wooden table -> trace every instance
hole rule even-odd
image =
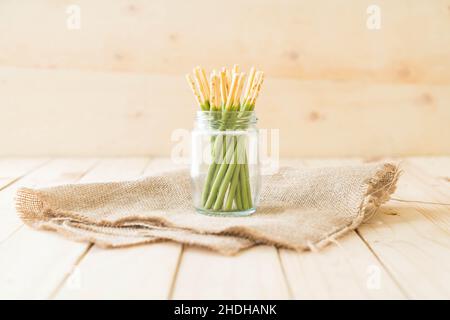
[[[158,167],[160,159],[138,158],[113,158],[17,159],[1,158],[0,164],[0,298],[75,298],[214,299],[218,298],[283,299],[327,298],[336,299],[358,298],[381,299],[429,298],[450,299],[450,158],[407,158],[402,161],[403,174],[392,200],[381,208],[375,217],[322,251],[300,253],[268,246],[258,246],[233,257],[225,257],[206,250],[168,242],[122,249],[106,250],[84,243],[71,242],[50,232],[35,231],[24,225],[15,212],[13,198],[19,186],[41,186],[53,184],[131,179],[150,172]],[[357,159],[339,160],[310,160],[296,161],[308,166],[336,165],[365,161]]]

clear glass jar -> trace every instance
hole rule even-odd
[[[258,131],[256,127],[257,118],[253,111],[198,111],[194,129],[192,133],[192,150],[191,173],[194,205],[197,211],[204,214],[222,216],[246,216],[255,212],[258,204],[260,188],[260,171],[258,145]]]

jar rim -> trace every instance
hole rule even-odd
[[[217,110],[206,110],[208,111],[203,110],[200,110],[196,111],[197,115],[212,114],[223,114],[227,113],[232,114],[246,114],[250,115],[255,114],[257,113],[253,110],[249,111],[243,111],[235,110],[231,111]]]
[[[220,110],[218,111],[197,111],[196,116],[196,120],[197,124],[201,126],[205,126],[213,128],[219,128],[240,127],[245,127],[252,126],[256,124],[258,119],[257,119],[255,111],[224,111]]]

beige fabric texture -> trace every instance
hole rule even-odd
[[[192,208],[189,172],[185,170],[169,170],[156,175],[133,181],[65,185],[40,189],[21,188],[18,192],[16,202],[18,212],[25,223],[34,228],[55,231],[72,240],[91,242],[106,248],[121,247],[167,240],[209,248],[223,254],[233,254],[257,244],[267,244],[296,250],[319,249],[345,233],[356,228],[366,219],[372,216],[380,205],[388,200],[395,188],[399,173],[398,167],[393,163],[309,169],[292,167],[282,167],[277,174],[263,177],[260,202],[256,213],[248,217],[213,217],[196,213]]]

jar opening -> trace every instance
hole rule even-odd
[[[198,127],[207,129],[228,130],[236,130],[247,129],[256,125],[257,119],[255,111],[197,111],[196,122]]]

